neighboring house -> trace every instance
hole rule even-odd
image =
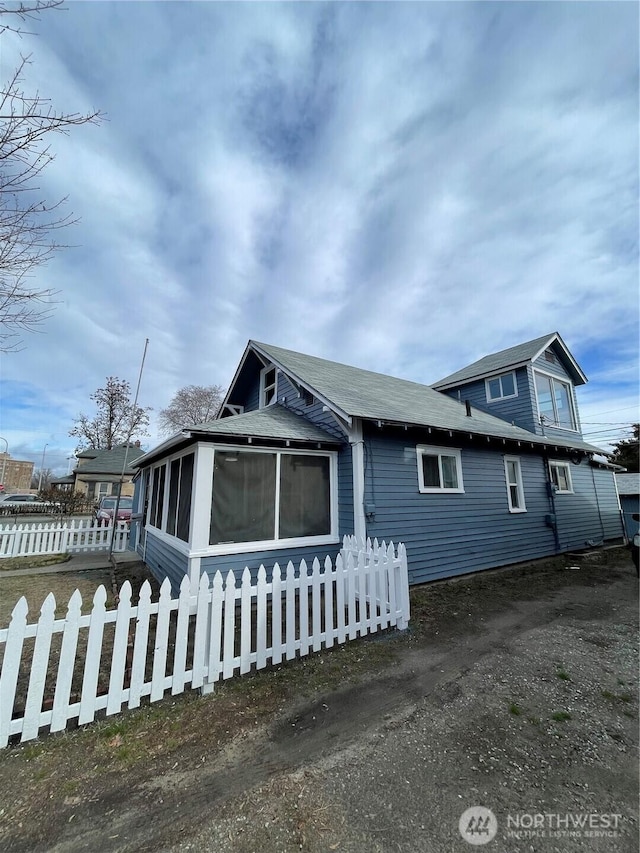
[[[622,473],[616,472],[615,476],[625,527],[626,535],[630,540],[640,529],[640,523],[632,518],[632,514],[636,514],[640,513],[640,473]]]
[[[53,488],[65,491],[73,491],[86,495],[87,499],[98,501],[103,497],[117,493],[120,484],[126,457],[122,495],[133,495],[134,491],[133,478],[135,471],[133,463],[144,454],[138,442],[128,447],[124,444],[110,450],[86,450],[77,454],[77,466],[71,474],[65,477],[51,479],[51,484]]]
[[[250,569],[338,552],[344,533],[406,543],[412,584],[621,540],[623,529],[612,469],[597,448],[582,439],[574,388],[587,380],[558,334],[552,334],[486,358],[430,387],[250,340],[216,421],[183,430],[137,460],[139,524],[133,542],[154,573],[177,584],[186,572],[195,584],[202,571]]]

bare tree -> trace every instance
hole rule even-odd
[[[45,491],[49,489],[51,484],[51,479],[53,475],[52,469],[48,467],[43,468],[35,468],[32,474],[30,489],[38,489],[41,491]]]
[[[72,127],[87,124],[97,124],[103,116],[98,110],[86,114],[56,112],[37,90],[29,95],[23,88],[23,78],[31,56],[22,56],[6,82],[0,84],[0,351],[15,351],[22,347],[22,333],[34,331],[50,316],[56,294],[54,290],[35,283],[31,278],[35,270],[49,260],[63,245],[56,240],[56,233],[76,221],[71,213],[64,213],[66,198],[50,202],[42,198],[37,181],[42,172],[54,159],[49,140],[57,133],[67,135]],[[34,0],[10,5],[0,2],[0,51],[2,36],[8,32],[24,34],[21,25],[28,20],[37,19],[42,11],[59,8],[63,0]]]
[[[79,438],[77,450],[96,449],[105,449],[110,450],[131,440],[133,435],[139,438],[149,434],[147,428],[149,423],[148,408],[134,407],[131,398],[131,390],[128,381],[108,376],[106,387],[98,389],[89,398],[95,402],[97,411],[92,418],[82,412],[68,435]]]
[[[159,429],[164,434],[171,434],[183,429],[213,420],[216,416],[224,399],[225,391],[221,385],[203,386],[190,385],[184,387],[176,392],[167,408],[163,409],[159,412]]]

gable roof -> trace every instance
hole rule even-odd
[[[476,434],[541,445],[580,449],[590,452],[600,452],[598,448],[577,438],[570,440],[540,436],[474,408],[467,417],[465,405],[428,386],[288,350],[268,344],[250,341],[248,347],[269,360],[334,410],[336,414],[349,424],[353,418]],[[234,418],[222,418],[223,423]]]
[[[78,458],[87,459],[85,463],[76,467],[73,473],[80,476],[87,474],[121,474],[126,454],[127,460],[127,467],[124,473],[133,474],[132,464],[136,459],[144,454],[143,450],[136,446],[129,446],[128,451],[126,446],[122,445],[110,450],[91,450],[78,454]]]
[[[575,385],[582,385],[588,380],[557,332],[549,334],[486,356],[432,384],[433,389],[444,390],[493,375],[498,372],[509,370],[528,364],[538,358],[545,350],[554,344]]]

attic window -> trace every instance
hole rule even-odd
[[[557,359],[555,354],[552,350],[548,349],[544,352],[545,361],[555,364],[557,363]]]
[[[267,366],[261,371],[260,378],[260,408],[266,407],[276,402],[277,382],[277,369],[273,366]]]
[[[311,391],[306,389],[302,389],[302,398],[305,406],[309,406],[313,405],[315,398]]]
[[[486,379],[485,382],[487,402],[492,402],[517,396],[518,392],[515,374],[514,370],[506,373]]]

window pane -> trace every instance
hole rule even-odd
[[[499,398],[501,395],[500,377],[497,377],[488,381],[489,397],[491,400]]]
[[[456,458],[451,456],[441,456],[442,468],[442,472],[443,482],[442,487],[446,489],[454,489],[458,488],[458,484],[456,462]]]
[[[508,475],[508,480],[510,484],[517,484],[518,479],[517,474],[517,463],[513,461],[507,461]]]
[[[164,495],[166,471],[166,466],[164,465],[157,469],[156,468],[157,487],[157,500],[154,523],[154,527],[161,528],[164,503]]]
[[[428,488],[432,487],[437,488],[441,487],[438,463],[438,456],[423,454],[422,457],[423,475],[424,487]]]
[[[189,541],[189,532],[191,504],[191,500],[194,460],[194,454],[190,453],[182,458],[179,501],[178,505],[177,524],[176,536],[184,541]]]
[[[551,378],[540,374],[536,374],[535,378],[538,401],[539,414],[544,417],[550,423],[555,423],[555,418],[553,404],[551,382]]]
[[[168,514],[166,532],[175,536],[175,529],[179,486],[180,460],[171,461],[170,470],[169,499],[168,506]]]
[[[569,396],[569,387],[564,383],[555,380],[554,385],[554,392],[557,416],[557,425],[572,429],[574,426],[570,401]]]
[[[281,454],[279,532],[280,538],[286,538],[327,534],[331,533],[330,508],[330,460],[326,457],[304,456],[289,454]]]
[[[512,373],[508,373],[501,377],[502,383],[502,396],[510,396],[515,394],[514,377]]]
[[[216,451],[215,455],[210,533],[210,545],[226,542],[243,542],[275,539],[275,489],[276,455],[269,453],[235,452]]]
[[[520,505],[518,487],[517,485],[511,485],[509,486],[511,501],[511,505],[513,509],[519,509]]]

